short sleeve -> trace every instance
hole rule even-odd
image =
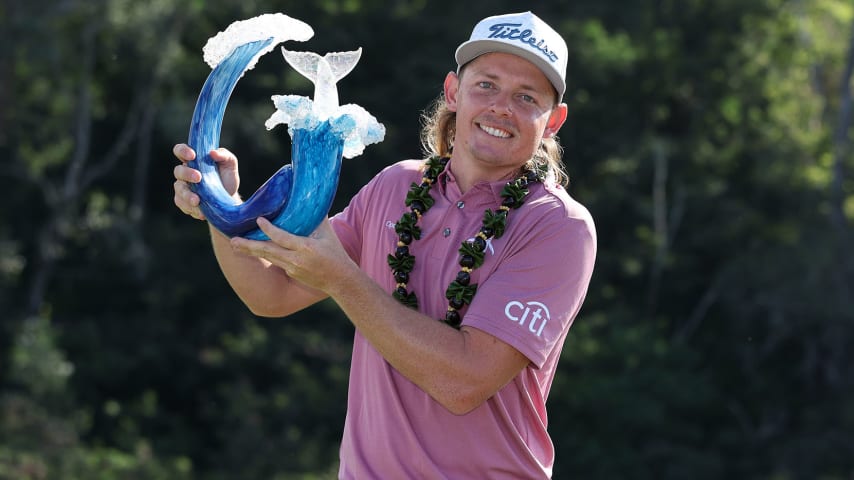
[[[360,264],[361,260],[361,246],[363,243],[363,233],[362,228],[365,224],[365,217],[374,187],[374,182],[370,182],[362,187],[342,211],[330,218],[330,222],[332,227],[349,256],[355,263]]]
[[[463,324],[482,330],[511,345],[527,357],[537,368],[541,368],[555,347],[561,345],[586,295],[593,269],[596,253],[596,237],[592,220],[585,209],[582,214],[574,217],[558,214],[552,209],[547,217],[529,223],[530,227],[520,234],[510,252],[490,275],[480,283],[473,301],[463,319]]]
[[[386,167],[361,188],[342,211],[330,218],[330,222],[340,241],[350,257],[364,269],[370,270],[377,254],[372,246],[380,244],[382,236],[389,231],[393,232],[393,224],[390,231],[387,222],[391,219],[400,214],[395,210],[392,216],[389,198],[405,198],[406,190],[415,178],[420,178],[419,161],[406,160]],[[385,255],[381,255],[379,264],[386,269]]]

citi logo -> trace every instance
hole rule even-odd
[[[529,302],[525,304],[518,301],[511,301],[506,304],[505,309],[505,314],[507,318],[523,327],[527,326],[528,330],[540,337],[546,324],[550,319],[550,313],[546,305],[539,302]]]

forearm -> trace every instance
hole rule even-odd
[[[211,239],[214,253],[221,270],[229,284],[238,296],[255,315],[271,317],[281,317],[302,309],[324,298],[325,294],[316,290],[310,289],[292,279],[280,268],[263,259],[238,253],[232,248],[230,239],[210,225]]]
[[[481,343],[487,338],[494,343],[498,340],[483,333],[466,329],[456,330],[439,321],[400,304],[362,271],[352,265],[347,273],[347,282],[339,282],[328,291],[363,336],[393,367],[453,413],[464,414],[484,402],[516,374],[527,361],[520,355],[519,363],[509,369],[496,368],[497,359],[487,354]]]
[[[393,367],[453,413],[463,414],[480,405],[511,380],[529,363],[528,359],[513,347],[482,331],[466,327],[456,330],[439,321],[402,305],[386,292],[349,257],[328,221],[322,222],[310,237],[300,237],[277,228],[268,221],[259,219],[259,226],[272,240],[267,243],[234,238],[231,245],[248,255],[265,259],[281,267],[289,276],[326,293],[335,300],[357,329]]]

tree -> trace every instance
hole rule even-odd
[[[361,104],[389,128],[385,141],[345,164],[334,212],[385,164],[420,155],[418,114],[438,95],[445,74],[455,67],[451,53],[479,18],[519,7],[512,2],[255,1],[134,2],[123,0],[35,2],[0,4],[0,41],[0,147],[8,202],[0,203],[0,354],[0,478],[333,478],[343,419],[352,328],[334,305],[325,302],[287,320],[255,318],[234,297],[212,259],[206,227],[177,213],[172,202],[170,147],[185,137],[195,98],[209,70],[200,57],[205,40],[234,21],[278,10],[310,23],[317,35],[299,48],[321,52],[365,48],[358,67],[339,84],[342,101]],[[553,22],[569,41],[569,121],[560,133],[572,181],[569,192],[592,210],[599,235],[599,259],[585,306],[572,328],[549,401],[550,429],[557,452],[555,478],[848,478],[854,470],[852,396],[852,261],[847,253],[852,209],[850,102],[852,7],[844,0],[809,0],[606,2],[593,0],[532,5],[537,14]],[[288,135],[260,127],[272,111],[270,94],[310,94],[312,87],[273,52],[241,80],[229,104],[221,141],[242,157],[244,188],[250,191],[288,158]]]

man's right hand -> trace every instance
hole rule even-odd
[[[174,201],[177,207],[184,213],[197,219],[204,220],[205,218],[199,207],[200,199],[189,187],[189,183],[199,183],[202,177],[199,171],[189,167],[186,163],[196,159],[196,152],[186,144],[178,144],[173,147],[173,154],[181,163],[174,168]],[[236,196],[239,185],[238,163],[235,155],[226,149],[220,148],[210,152],[211,159],[217,164],[219,174],[224,188],[229,195]]]

